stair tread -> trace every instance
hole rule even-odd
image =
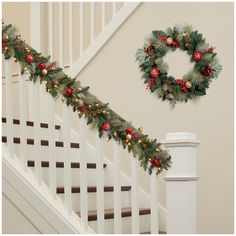
[[[34,122],[32,121],[26,121],[26,126],[32,126],[32,127],[34,126]],[[47,128],[50,126],[46,123],[40,123],[40,127],[43,128]],[[13,119],[13,124],[20,125],[20,120],[18,119]],[[2,117],[2,123],[7,123],[7,121],[6,117]],[[57,129],[57,130],[61,128],[61,126],[59,125],[55,125],[55,129]]]
[[[89,193],[96,192],[97,192],[97,190],[96,186],[88,186],[87,190]],[[114,187],[112,186],[104,186],[104,192],[112,192],[114,191]],[[80,187],[72,187],[72,193],[80,193]],[[131,186],[121,186],[121,191],[129,191],[131,188]],[[57,193],[59,194],[64,193],[64,187],[57,187]]]
[[[158,234],[166,234],[166,232],[164,231],[159,231]],[[151,232],[143,232],[140,234],[151,234]]]
[[[80,168],[80,163],[78,162],[71,162],[71,168]],[[96,163],[87,163],[87,168],[90,169],[96,169]],[[30,167],[34,167],[35,163],[34,160],[28,160],[27,162],[27,166]],[[56,162],[56,168],[64,168],[64,162]],[[41,167],[49,167],[49,161],[42,161],[41,163]],[[103,164],[103,168],[107,167],[106,166],[106,164]]]
[[[55,146],[58,147],[64,147],[64,142],[62,141],[55,141]],[[49,146],[49,141],[47,140],[40,140],[41,147],[42,146]],[[13,143],[18,144],[22,143],[21,142],[20,138],[18,137],[13,137]],[[78,148],[80,147],[79,143],[77,143],[71,142],[70,145],[71,148]],[[27,139],[27,144],[30,145],[34,145],[35,141],[34,139],[28,138]],[[2,141],[3,143],[7,143],[7,138],[6,136],[2,136]]]
[[[128,207],[121,209],[121,217],[128,217],[132,216],[132,208]],[[113,219],[114,217],[114,209],[105,209],[104,212],[104,219]],[[97,211],[95,210],[91,211],[88,211],[88,221],[96,221],[97,219]],[[151,213],[151,209],[149,208],[139,208],[139,215],[146,215]],[[80,212],[78,212],[77,213],[80,217]]]

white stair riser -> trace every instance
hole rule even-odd
[[[150,230],[150,216],[149,214],[147,215],[141,215],[140,218],[140,232],[149,232]],[[132,222],[131,224],[132,217],[122,217],[122,234],[130,234],[131,232]],[[109,219],[105,220],[105,234],[113,234],[114,232],[114,219]],[[92,229],[96,232],[97,226],[97,221],[90,221],[89,224]]]
[[[110,209],[114,208],[113,197],[114,192],[104,192],[105,199],[104,206],[105,209]],[[123,191],[121,194],[122,203],[121,205],[123,208],[128,207],[130,207],[131,203],[130,195],[130,191]],[[80,212],[80,193],[73,193],[72,196],[72,207],[75,212]],[[88,210],[92,210],[91,211],[97,208],[96,205],[96,201],[97,193],[88,193]],[[60,194],[57,196],[60,196],[63,200],[64,198],[64,194]]]

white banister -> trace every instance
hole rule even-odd
[[[132,234],[139,234],[139,204],[138,185],[138,178],[139,162],[138,158],[133,158],[133,157],[129,160],[131,160],[131,183],[132,181],[131,188],[131,199],[132,217]]]
[[[80,2],[80,10],[79,15],[80,19],[79,26],[79,45],[80,57],[83,53],[83,49],[84,45],[83,40],[83,33],[84,29],[83,24],[84,23],[83,20],[84,16],[83,18],[83,2]]]
[[[113,198],[114,204],[114,233],[116,234],[120,234],[122,233],[121,224],[121,193],[120,174],[121,170],[120,169],[119,147],[117,143],[114,140],[113,142],[113,155],[114,173],[114,200]]]
[[[67,3],[69,4],[69,59],[70,67],[73,63],[73,3],[71,2]]]
[[[158,199],[158,189],[157,180],[157,176],[155,171],[153,171],[150,177],[150,191],[151,199],[150,197],[151,203],[150,201],[151,215],[151,234],[158,234]]]
[[[52,195],[55,200],[56,198],[56,174],[56,163],[55,154],[56,150],[55,145],[55,101],[53,98],[49,97],[48,102],[49,109],[48,110],[48,118],[49,143],[49,183],[49,187]],[[51,96],[49,93],[47,96]]]
[[[168,171],[165,179],[167,184],[167,233],[184,234],[192,234],[197,233],[196,224],[196,188],[198,178],[196,174],[196,149],[200,142],[196,139],[196,135],[191,133],[166,133],[166,139],[162,142],[169,151],[169,152],[172,157],[172,166]]]
[[[85,156],[86,150],[86,140],[85,142],[87,136],[86,131],[86,121],[84,118],[80,118],[82,119],[79,119],[79,133],[80,153],[79,157],[80,165],[80,215],[85,228],[86,230],[88,226],[88,201],[87,186],[88,188],[87,182],[88,178],[87,177],[87,167],[86,154]]]
[[[26,113],[27,115],[26,106],[26,101],[27,103],[26,96],[26,87],[25,76],[21,74],[22,68],[21,64],[19,64],[18,67],[18,81],[19,101],[19,111],[20,129],[20,138],[21,142],[20,149],[20,156],[22,160],[25,172],[26,170],[27,172],[27,147],[26,138],[27,140],[26,129]]]
[[[104,178],[103,159],[103,144],[98,135],[96,135],[96,156],[97,160],[96,169],[97,189],[97,233],[102,234],[104,233],[104,190]]]
[[[95,2],[91,2],[90,5],[91,3],[91,11],[90,15],[91,13],[90,22],[90,44],[92,44],[94,40],[95,28]]]
[[[65,201],[67,209],[70,214],[72,213],[72,205],[71,186],[71,159],[70,150],[71,152],[70,143],[70,137],[69,122],[70,124],[69,117],[69,109],[65,102],[63,105],[63,128],[62,126],[63,134],[63,140],[64,144],[63,151],[65,158],[66,156],[64,163],[64,190]]]
[[[102,2],[101,5],[102,10],[101,15],[102,19],[101,20],[102,30],[104,30],[106,22],[106,3],[104,2]]]
[[[51,57],[51,61],[53,57],[53,4],[52,2],[48,2],[48,48],[49,54]]]
[[[33,95],[32,99],[34,107],[33,112],[33,120],[34,124],[33,135],[34,142],[33,157],[35,160],[35,164],[34,169],[35,167],[35,172],[36,178],[40,185],[41,181],[41,149],[40,151],[41,142],[40,138],[41,138],[40,118],[40,79],[41,78],[37,77],[35,82],[31,84],[33,84]]]
[[[5,65],[6,81],[6,107],[7,125],[7,145],[11,158],[13,158],[14,151],[13,148],[14,148],[13,141],[13,98],[14,92],[13,94],[12,77],[12,63],[10,59],[5,61]]]
[[[59,2],[59,63],[61,68],[64,68],[64,46],[63,48],[64,42],[64,26],[63,22],[64,24],[63,17],[64,17],[63,10],[63,2]]]

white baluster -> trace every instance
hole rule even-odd
[[[33,98],[32,98],[34,106],[33,116],[34,128],[33,136],[34,142],[33,155],[35,159],[35,172],[36,178],[39,184],[41,184],[41,149],[40,151],[41,142],[40,138],[41,138],[40,118],[40,79],[38,76],[37,79],[35,83],[31,82],[29,83],[33,83]]]
[[[90,27],[90,44],[92,44],[94,40],[95,24],[95,2],[91,2],[90,5],[91,3],[91,12]]]
[[[5,64],[6,82],[6,109],[7,127],[7,145],[9,152],[10,156],[13,158],[14,151],[13,148],[14,148],[13,141],[13,95],[12,76],[12,64],[11,60],[6,60]]]
[[[49,169],[49,185],[50,191],[54,199],[56,199],[56,175],[56,163],[55,154],[56,150],[55,145],[55,102],[54,98],[50,97],[51,95],[48,94],[47,96],[49,97],[48,102],[48,117],[49,117],[48,121],[49,143]]]
[[[132,220],[132,234],[138,234],[139,232],[139,205],[138,186],[138,173],[139,163],[138,158],[131,158],[131,180],[132,182],[131,187],[132,187],[131,192],[131,196]]]
[[[158,234],[158,192],[157,177],[155,171],[156,170],[154,170],[150,177],[150,190],[151,200],[150,204],[151,212],[151,234]]]
[[[100,3],[103,5],[101,5],[102,9],[102,14],[101,12],[102,20],[102,31],[105,27],[106,21],[106,3],[104,2]]]
[[[104,233],[104,178],[103,159],[103,145],[98,135],[96,137],[96,151],[97,163],[96,168],[97,176],[96,174],[97,184],[97,233],[102,234]]]
[[[114,140],[113,142],[113,155],[114,173],[114,232],[115,234],[119,234],[122,233],[121,224],[121,194],[120,175],[120,166],[119,149],[118,145]]]
[[[79,43],[80,57],[83,53],[83,33],[84,29],[83,24],[83,2],[80,2],[80,14],[79,12],[80,16],[80,23],[79,28],[80,26],[79,31]]]
[[[28,168],[27,167],[27,145],[26,141],[27,137],[26,132],[27,132],[26,123],[26,113],[27,115],[26,107],[26,101],[27,103],[26,96],[26,85],[25,76],[21,74],[22,68],[21,64],[19,64],[18,67],[18,86],[19,94],[19,111],[20,129],[20,138],[21,142],[20,149],[20,156],[22,160],[25,172]]]
[[[70,67],[73,63],[73,3],[71,2],[67,3],[69,4],[69,59]]]
[[[114,18],[116,14],[116,2],[112,2],[112,17]]]
[[[48,2],[48,37],[49,35],[48,39],[49,45],[48,43],[49,55],[51,56],[51,60],[53,56],[53,4],[52,2]]]
[[[85,154],[86,148],[86,125],[86,121],[84,118],[80,118],[79,121],[80,149],[80,158],[79,156],[80,164],[80,213],[82,221],[84,224],[85,229],[87,228],[88,224],[88,202],[87,197],[88,199],[87,188],[88,184],[87,183],[87,163]]]
[[[65,104],[63,104],[63,136],[64,146],[63,150],[64,156],[64,186],[65,194],[64,192],[66,206],[68,210],[69,214],[70,213],[72,212],[71,185],[71,159],[70,150],[71,152],[70,146],[69,119],[69,109],[67,105]]]
[[[63,17],[64,17],[63,10],[63,2],[59,2],[59,28],[60,26],[59,33],[59,64],[61,68],[64,68],[64,52],[63,48],[64,50],[63,44],[64,46],[64,32]]]

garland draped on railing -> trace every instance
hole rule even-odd
[[[140,165],[151,174],[154,169],[158,175],[163,169],[167,170],[170,166],[171,162],[171,158],[166,150],[162,150],[161,143],[158,143],[156,139],[152,140],[148,138],[148,135],[144,135],[141,128],[137,129],[118,115],[108,107],[108,104],[105,104],[100,101],[94,96],[88,92],[89,87],[82,87],[79,81],[71,78],[62,71],[62,68],[56,66],[56,63],[50,63],[49,61],[50,57],[45,57],[25,43],[21,38],[21,36],[16,34],[16,28],[11,25],[2,24],[2,52],[6,60],[14,57],[14,61],[22,64],[22,73],[29,73],[29,79],[35,82],[39,77],[41,83],[45,82],[47,91],[54,97],[58,96],[60,93],[62,96],[62,101],[73,108],[73,111],[78,113],[79,117],[83,116],[87,118],[87,124],[98,130],[100,137],[106,137],[108,141],[112,138],[123,145],[123,148],[128,148],[128,151],[133,153],[134,157],[138,157],[140,161]]]

